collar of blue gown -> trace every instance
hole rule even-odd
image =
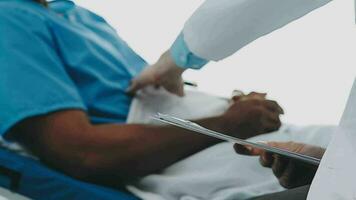
[[[63,13],[67,12],[75,7],[75,5],[73,1],[67,0],[52,0],[54,1],[49,1],[49,7],[57,11],[58,12]]]
[[[64,13],[67,12],[75,7],[75,3],[73,1],[67,0],[49,0],[48,3],[50,8],[56,10],[56,12]],[[16,0],[19,1],[30,1],[34,2],[34,0]],[[13,0],[0,0],[1,1],[15,1]]]

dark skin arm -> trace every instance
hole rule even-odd
[[[219,142],[215,139],[190,132],[182,129],[169,126],[129,125],[119,125],[115,124],[95,125],[91,124],[86,114],[79,110],[67,110],[27,119],[20,123],[11,131],[15,139],[26,146],[48,164],[74,177],[94,182],[103,183],[131,180],[136,177],[143,176],[161,170],[181,159]],[[206,127],[218,131],[232,133],[238,137],[245,138],[278,129],[280,125],[279,117],[280,107],[274,101],[258,100],[236,101],[227,112],[221,116],[196,121]]]
[[[37,117],[27,120],[22,123],[15,129],[16,137],[19,141],[27,146],[45,162],[77,178],[86,179],[96,181],[110,181],[108,180],[98,180],[99,177],[105,179],[123,179],[141,176],[151,173],[168,166],[176,161],[205,148],[218,142],[217,140],[196,134],[191,134],[184,130],[178,128],[166,126],[132,125],[118,125],[112,124],[95,126],[90,123],[85,113],[78,110],[70,110],[53,113],[45,116]],[[211,128],[219,130],[218,119],[211,118],[199,121],[203,124],[213,124]]]

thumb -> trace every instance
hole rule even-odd
[[[136,80],[132,80],[129,87],[126,89],[126,93],[132,95],[134,95],[140,88],[140,87],[137,81]]]
[[[157,78],[155,75],[155,71],[153,67],[154,66],[151,66],[142,71],[140,75],[135,78],[131,81],[131,85],[127,88],[126,92],[129,94],[133,95],[139,90],[149,85],[156,85],[157,79]]]
[[[176,95],[182,97],[185,95],[184,90],[184,85],[183,80],[181,80],[175,83],[172,83],[168,85],[165,86],[163,83],[163,85],[167,91]]]
[[[184,84],[182,80],[178,86],[177,84],[177,95],[181,97],[185,96],[184,88]]]

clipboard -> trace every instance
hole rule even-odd
[[[262,143],[258,143],[245,140],[221,133],[205,128],[196,123],[169,115],[158,113],[154,118],[154,119],[162,122],[168,124],[192,131],[212,137],[229,142],[233,143],[237,143],[237,144],[250,146],[255,148],[262,149],[268,152],[274,153],[280,155],[310,164],[312,165],[319,166],[321,159],[305,155],[290,151],[278,148],[272,147]]]

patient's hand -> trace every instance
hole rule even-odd
[[[282,186],[289,189],[311,184],[317,170],[317,167],[315,166],[291,159],[275,154],[269,153],[265,151],[260,149],[247,147],[236,144],[234,147],[237,153],[245,155],[260,156],[260,163],[265,167],[272,168],[273,172],[279,181]],[[323,148],[315,146],[310,145],[291,142],[268,142],[267,145],[279,148],[306,155],[321,159],[325,151]]]
[[[271,132],[279,129],[281,125],[280,116],[283,112],[283,109],[279,106],[277,102],[265,99],[265,94],[253,93],[248,94],[250,95],[245,95],[237,97],[233,97],[233,103],[223,116],[223,120],[225,121],[225,129],[226,133],[244,139],[248,138],[265,133]]]
[[[254,99],[261,100],[266,100],[267,93],[264,93],[252,92],[247,95],[245,95],[242,91],[238,90],[234,90],[232,93],[232,100],[233,102],[237,101],[241,101]]]

